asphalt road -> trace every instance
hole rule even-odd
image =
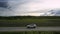
[[[38,27],[34,29],[29,29],[25,27],[0,27],[0,32],[6,31],[4,32],[9,31],[60,31],[60,27]]]

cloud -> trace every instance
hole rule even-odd
[[[7,8],[8,7],[7,2],[7,0],[0,0],[0,7]]]
[[[50,12],[46,11],[51,9],[60,8],[60,0],[8,0],[7,3],[8,4],[8,8],[4,8],[4,4],[3,4],[3,7],[2,7],[3,9],[2,9],[3,11],[1,11],[1,9],[0,9],[0,15],[3,15],[3,16],[14,16],[14,15],[21,15],[22,14],[24,15],[26,13],[26,15],[28,15],[28,13],[32,15],[31,13],[33,12],[33,14],[35,14],[35,15],[40,12],[42,12],[44,14],[45,13],[48,12],[48,15]],[[45,10],[45,11],[41,11],[41,10]],[[48,9],[46,10],[46,9]],[[6,5],[6,4],[5,4]],[[41,13],[40,14],[41,14]]]

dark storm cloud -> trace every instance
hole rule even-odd
[[[7,2],[9,1],[7,0],[0,0],[0,7],[5,8],[9,7],[8,6]]]
[[[12,7],[8,5],[11,3],[7,3],[10,1],[8,0],[0,0],[0,16],[13,16],[14,14],[13,10],[11,10],[11,8],[9,7]]]

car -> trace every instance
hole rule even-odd
[[[37,25],[35,24],[29,24],[28,23],[27,28],[36,28]]]

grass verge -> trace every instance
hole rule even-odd
[[[21,31],[19,32],[0,32],[0,34],[60,34],[60,32],[55,32],[57,31],[53,32],[55,31]]]

